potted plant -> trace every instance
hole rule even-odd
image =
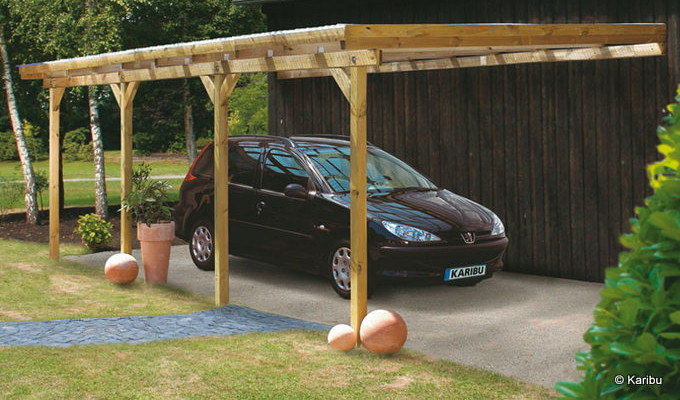
[[[150,180],[151,167],[143,162],[139,167],[135,168],[132,175],[132,191],[122,200],[121,209],[130,212],[133,221],[137,223],[137,237],[141,244],[143,270],[146,283],[151,284],[167,282],[171,242],[174,237],[174,223],[172,219],[172,208],[167,205],[168,200],[168,192],[172,187],[166,180]]]

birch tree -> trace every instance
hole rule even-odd
[[[11,64],[6,42],[4,28],[4,23],[6,16],[2,10],[3,14],[0,20],[0,58],[2,59],[3,73],[3,80],[5,88],[8,110],[10,116],[12,128],[14,132],[18,152],[21,163],[25,186],[25,194],[26,216],[27,222],[34,224],[38,224],[38,211],[36,191],[35,176],[24,133],[14,92],[13,83],[11,73]]]

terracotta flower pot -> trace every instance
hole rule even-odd
[[[166,283],[168,272],[171,242],[174,237],[174,222],[163,223],[151,224],[151,226],[141,223],[137,223],[137,237],[141,244],[142,262],[146,284]]]

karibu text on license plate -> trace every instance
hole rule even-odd
[[[484,276],[486,273],[486,265],[475,265],[463,267],[451,268],[446,269],[444,276],[444,280],[447,281],[477,277]]]

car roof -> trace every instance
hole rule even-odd
[[[339,135],[298,135],[290,137],[263,135],[236,135],[228,137],[230,141],[254,141],[279,143],[286,147],[298,147],[298,145],[309,144],[341,145],[345,146],[349,145],[349,136]],[[373,146],[371,142],[366,141],[368,146]]]

